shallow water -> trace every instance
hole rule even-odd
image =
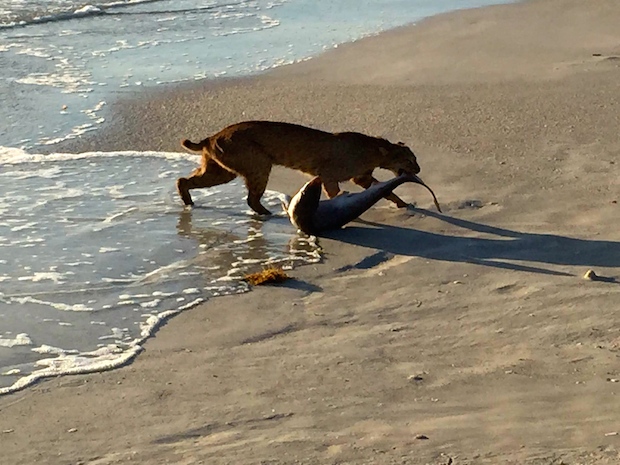
[[[13,151],[12,156],[5,156],[0,179],[0,303],[0,346],[10,350],[0,350],[0,387],[10,385],[20,377],[33,373],[50,354],[82,354],[78,364],[83,368],[101,361],[96,356],[84,357],[84,353],[107,347],[105,358],[109,365],[118,362],[159,320],[152,317],[180,307],[187,308],[216,295],[247,291],[243,276],[272,263],[288,267],[297,262],[311,262],[321,258],[312,239],[297,235],[281,210],[279,193],[269,191],[263,201],[275,214],[273,218],[263,219],[254,215],[245,204],[245,192],[237,180],[221,187],[195,192],[196,207],[189,209],[180,206],[173,182],[178,173],[190,171],[196,160],[194,155],[138,152],[37,156]],[[78,362],[60,357],[55,361],[65,370]]]

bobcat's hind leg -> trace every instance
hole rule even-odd
[[[207,159],[206,163],[202,166],[194,170],[188,178],[179,178],[176,183],[178,192],[185,205],[194,205],[189,191],[190,189],[211,187],[227,183],[238,177],[235,173],[227,170],[222,167],[212,159]]]

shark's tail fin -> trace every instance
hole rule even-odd
[[[434,203],[437,209],[441,214],[442,212],[439,203],[434,193],[430,187],[424,183],[420,177],[414,174],[401,174],[401,176],[405,176],[410,181],[421,185],[425,187],[431,194],[433,198]]]

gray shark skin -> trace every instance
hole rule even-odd
[[[357,218],[400,185],[406,182],[412,182],[423,185],[431,192],[437,208],[441,212],[439,205],[433,192],[418,176],[411,174],[401,174],[393,179],[375,184],[362,192],[354,193],[344,193],[328,200],[320,201],[322,186],[320,177],[313,178],[302,187],[284,207],[293,225],[303,232],[309,235],[320,235],[321,232],[338,229]]]

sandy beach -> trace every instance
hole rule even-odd
[[[384,200],[345,229],[320,239],[324,262],[293,269],[290,281],[278,286],[258,287],[248,294],[215,298],[168,321],[131,365],[110,372],[53,379],[0,399],[0,464],[337,464],[620,464],[620,105],[620,4],[615,0],[534,0],[526,2],[450,13],[337,48],[317,58],[253,78],[175,86],[154,90],[111,104],[106,129],[63,145],[60,150],[180,150],[181,138],[201,139],[234,122],[253,119],[288,121],[331,131],[357,131],[407,143],[419,157],[421,176],[436,192],[444,213],[436,213],[430,195],[418,185],[403,185],[395,192],[418,207],[417,211],[400,211]],[[299,173],[278,169],[268,187],[292,194],[307,179]],[[582,278],[591,268],[599,279]]]

